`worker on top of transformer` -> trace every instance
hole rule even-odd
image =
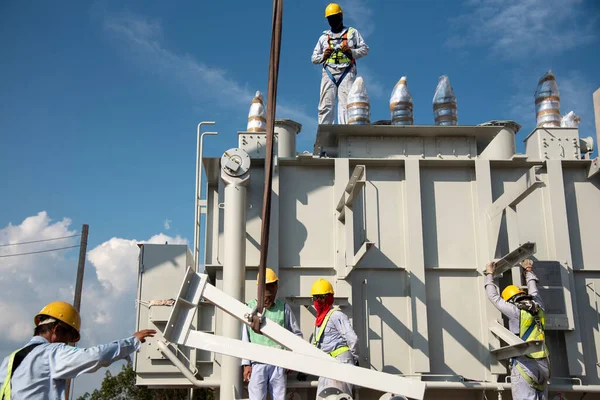
[[[507,286],[502,292],[501,297],[498,293],[499,289],[493,278],[495,267],[493,262],[486,265],[485,289],[488,297],[495,307],[507,317],[509,322],[509,330],[525,341],[545,339],[545,317],[544,306],[537,288],[537,277],[533,272],[533,261],[525,260],[520,264],[525,271],[525,277],[528,289],[528,293],[513,285]],[[550,375],[549,352],[544,341],[543,350],[526,355],[510,359],[512,397],[516,400],[545,400],[549,397],[547,385]]]
[[[249,400],[265,400],[268,392],[273,400],[285,400],[287,381],[287,371],[281,367],[254,362],[250,360],[242,360],[244,381],[248,383]],[[293,312],[288,304],[276,298],[278,287],[278,277],[272,269],[266,268],[266,279],[263,316],[276,323],[302,338],[303,336]],[[265,336],[255,332],[244,324],[242,332],[242,340],[276,348],[284,348],[277,343]],[[247,304],[251,308],[255,309],[257,304],[256,298]]]
[[[135,333],[129,338],[90,348],[80,349],[66,344],[79,342],[81,321],[80,314],[72,305],[64,302],[52,302],[44,307],[34,318],[35,327],[34,336],[24,347],[14,352],[4,359],[0,368],[0,381],[2,385],[0,400],[55,400],[64,399],[65,395],[66,380],[74,378],[85,373],[92,373],[102,367],[106,367],[118,360],[125,359],[140,348],[146,337],[151,337],[157,332],[153,330],[143,330]]]
[[[343,363],[353,364],[358,366],[359,360],[358,343],[358,339],[347,316],[336,307],[333,307],[334,299],[334,292],[332,284],[326,280],[321,278],[313,283],[311,290],[311,295],[313,299],[313,304],[317,313],[315,323],[314,332],[311,338],[311,342],[317,347]],[[319,395],[325,390],[329,388],[337,389],[346,394],[352,395],[353,386],[348,383],[334,380],[328,378],[320,377],[318,381],[317,394],[317,399],[320,399]]]
[[[346,109],[348,93],[356,77],[356,60],[368,54],[369,48],[356,28],[343,26],[343,12],[339,4],[331,3],[326,7],[325,14],[331,29],[323,32],[318,41],[312,55],[312,64],[323,64],[323,69],[320,90],[320,100],[318,110],[318,124],[333,124],[334,118],[334,108],[337,98],[338,108],[338,124],[347,124],[347,113]]]

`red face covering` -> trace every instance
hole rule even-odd
[[[325,317],[331,308],[333,304],[334,300],[334,296],[329,293],[323,302],[316,300],[313,301],[313,304],[317,312],[316,320],[315,322],[315,326],[320,327]]]

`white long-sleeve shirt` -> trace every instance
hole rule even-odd
[[[24,359],[20,365],[14,372],[12,378],[11,400],[64,400],[66,380],[74,378],[83,374],[95,372],[102,367],[106,367],[119,360],[125,359],[140,348],[141,342],[135,337],[114,341],[108,344],[87,348],[79,348],[60,343],[50,343],[44,338],[40,336],[35,336],[25,345],[38,344]],[[9,357],[5,357],[0,367],[0,386],[4,381],[6,376]]]
[[[485,283],[484,285],[486,292],[488,298],[497,309],[505,315],[506,315],[509,321],[509,330],[519,336],[520,322],[520,311],[517,306],[508,302],[500,297],[498,284],[493,279],[492,275],[488,274],[485,278]],[[536,303],[538,303],[543,310],[544,306],[537,287],[538,277],[531,271],[526,271],[526,281],[528,289],[528,293]]]
[[[323,61],[324,50],[330,47],[328,39],[330,35],[334,41],[334,44],[339,44],[341,47],[341,38],[346,31],[351,28],[344,26],[341,32],[337,33],[334,33],[329,30],[323,31],[314,49],[311,60],[313,64],[321,64]],[[348,45],[351,50],[353,59],[357,60],[365,56],[369,53],[369,48],[359,31],[354,28],[353,27],[348,36]],[[341,64],[328,64],[328,67],[333,74],[342,73],[350,63],[343,63]]]
[[[320,349],[326,353],[330,353],[340,347],[345,345],[349,347],[355,362],[359,359],[359,353],[358,338],[352,326],[348,317],[341,311],[337,310],[332,312],[324,330],[320,346]],[[318,332],[320,328],[315,326],[315,331],[310,341],[312,341]]]
[[[287,302],[284,306],[284,312],[285,328],[289,331],[295,334],[301,338],[304,337],[293,312]],[[248,329],[250,329],[246,324],[242,328],[242,341],[246,342],[250,342]],[[243,359],[242,361],[242,365],[251,365],[251,360]]]

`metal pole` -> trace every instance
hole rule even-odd
[[[89,229],[89,225],[83,223],[80,244],[80,250],[79,255],[75,289],[73,305],[75,309],[79,312],[80,310],[82,289],[83,285],[84,272],[85,262],[87,247],[87,242]],[[67,380],[65,395],[65,400],[69,400],[69,395],[71,387],[71,379]]]
[[[203,121],[198,124],[197,129],[197,149],[196,160],[195,201],[194,234],[194,252],[193,254],[195,267],[194,268],[197,272],[199,263],[200,217],[200,205],[202,186],[202,170],[203,148],[203,143],[204,135],[216,135],[218,132],[207,132],[200,134],[202,125],[213,125],[216,123],[212,121]]]
[[[247,185],[251,175],[242,166],[241,176],[233,176],[227,171],[227,166],[223,164],[221,176],[226,185],[224,191],[225,204],[224,215],[224,249],[223,272],[223,292],[243,302],[244,294],[246,251],[246,231]],[[230,399],[232,390],[236,399],[242,396],[242,376],[241,359],[223,355],[221,366],[221,380],[220,395],[221,399]],[[222,335],[228,338],[239,339],[242,331],[242,323],[236,318],[223,312],[222,327]],[[249,168],[249,158],[247,158],[247,165]]]
[[[600,89],[599,87],[593,94],[593,102],[595,118],[596,136],[596,141],[595,148],[600,149]],[[600,150],[599,151],[598,149],[597,154],[600,155]]]

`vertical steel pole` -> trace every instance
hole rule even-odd
[[[224,196],[225,207],[224,212],[224,249],[223,272],[223,292],[241,301],[244,299],[244,293],[246,258],[246,232],[247,186],[250,179],[249,167],[250,163],[249,155],[239,149],[239,152],[232,156],[233,164],[239,165],[238,170],[232,172],[222,160],[222,166],[221,177],[225,183]],[[223,355],[221,366],[221,377],[220,396],[222,400],[241,397],[242,391],[242,376],[241,359]],[[242,324],[237,318],[223,312],[222,325],[222,336],[239,340],[242,332]],[[231,156],[226,152],[227,158]]]
[[[206,132],[201,135],[201,127],[204,125],[214,125],[216,122],[208,121],[210,122],[205,121],[198,123],[197,130],[197,143],[196,166],[195,195],[194,239],[194,251],[193,255],[194,259],[194,270],[198,272],[199,258],[200,223],[200,205],[202,186],[202,170],[203,148],[203,143],[204,135],[216,135],[218,132]]]

